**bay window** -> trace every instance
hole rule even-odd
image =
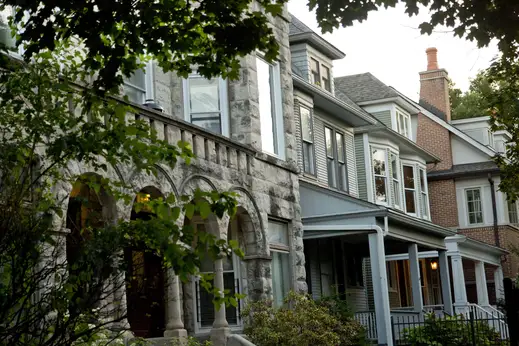
[[[314,175],[315,173],[314,147],[313,130],[312,115],[310,109],[304,107],[300,107],[301,127],[302,138],[302,142],[303,164],[304,172]]]
[[[279,64],[271,65],[261,58],[257,57],[256,62],[259,99],[258,98],[261,127],[261,132],[262,150],[267,153],[272,154],[284,159],[284,136],[282,110]]]
[[[414,167],[410,165],[403,165],[404,194],[405,198],[405,207],[407,213],[416,214],[416,185],[414,171]]]
[[[398,156],[392,152],[390,153],[391,171],[393,187],[393,205],[398,208],[401,206],[400,200],[401,196],[400,183],[400,177],[398,161]]]
[[[429,209],[429,202],[427,184],[426,177],[426,173],[424,169],[420,168],[419,171],[420,177],[420,181],[421,203],[421,210],[422,218],[428,219],[430,218]]]
[[[274,220],[268,220],[268,234],[269,246],[272,259],[271,266],[272,279],[273,299],[274,306],[279,307],[283,305],[284,299],[288,293],[291,287],[290,259],[288,233],[288,223]]]
[[[375,203],[387,203],[387,163],[386,150],[372,147],[372,160],[373,172],[375,187]]]
[[[227,82],[220,78],[210,79],[194,74],[184,81],[184,104],[185,120],[203,128],[211,132],[228,136],[229,132],[228,100],[227,97]]]
[[[340,189],[344,191],[348,191],[348,185],[346,165],[346,159],[344,135],[341,133],[329,127],[325,127],[325,140],[327,161],[328,181],[329,186]]]
[[[467,210],[468,222],[470,224],[479,224],[483,223],[482,201],[481,196],[481,188],[471,188],[465,190],[467,206]]]
[[[517,224],[519,223],[519,220],[517,206],[516,202],[509,199],[507,201],[508,212],[509,220],[510,223]]]

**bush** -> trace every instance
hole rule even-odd
[[[278,309],[274,308],[270,301],[251,302],[244,310],[243,317],[246,322],[244,332],[251,342],[259,346],[309,346],[318,345],[322,346],[353,345],[362,345],[363,330],[359,323],[339,313],[340,309],[334,311],[332,307],[338,307],[332,300],[325,302],[316,302],[307,295],[298,294],[291,292],[285,299],[285,306]]]
[[[405,342],[412,346],[417,345],[432,345],[436,346],[443,345],[455,346],[490,345],[503,346],[509,344],[505,341],[502,341],[500,334],[493,329],[486,321],[470,321],[466,319],[461,315],[451,316],[446,316],[442,318],[438,318],[433,314],[427,314],[425,317],[425,324],[419,327],[404,329],[403,332]]]

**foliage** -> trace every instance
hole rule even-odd
[[[100,340],[100,330],[113,326],[124,327],[120,323],[127,316],[119,304],[110,305],[110,296],[118,303],[126,284],[122,275],[128,266],[123,250],[136,246],[142,246],[162,259],[164,270],[171,267],[181,279],[197,274],[201,259],[206,252],[213,258],[232,251],[242,254],[235,246],[187,226],[180,227],[177,221],[182,213],[189,220],[197,215],[205,219],[212,214],[216,218],[234,214],[236,207],[235,195],[227,192],[197,192],[192,196],[183,196],[177,200],[172,195],[135,203],[134,211],[146,209],[150,216],[148,220],[127,220],[118,211],[132,207],[137,189],[129,183],[110,178],[115,168],[133,167],[136,173],[157,174],[158,165],[173,167],[179,160],[188,163],[193,156],[190,146],[182,141],[173,146],[161,139],[142,120],[136,120],[133,109],[117,101],[114,95],[108,93],[106,98],[100,98],[88,90],[80,95],[80,85],[90,77],[82,66],[84,53],[75,44],[56,42],[55,50],[35,54],[31,62],[24,64],[2,57],[3,69],[0,75],[0,283],[0,344],[50,346],[94,343]],[[75,236],[78,242],[67,264],[66,241],[74,239],[62,232],[70,220],[67,210],[72,199],[60,193],[67,186],[86,190],[86,195],[76,199],[88,211],[84,224],[71,224],[80,228]],[[215,304],[236,304],[236,297],[221,295],[208,281],[203,284],[216,296]],[[80,174],[79,166],[87,168],[90,174]],[[94,203],[105,204],[96,214]]]
[[[256,0],[261,9],[250,0],[206,0],[202,1],[164,0],[159,1],[149,0],[28,1],[2,0],[0,5],[16,6],[17,11],[14,20],[19,29],[18,43],[26,45],[24,56],[27,61],[36,53],[55,49],[55,43],[76,37],[87,53],[82,63],[86,69],[99,72],[94,84],[96,91],[112,90],[122,83],[121,73],[128,77],[148,58],[153,58],[164,71],[174,71],[185,77],[196,65],[200,74],[206,77],[222,76],[237,77],[239,70],[239,58],[258,49],[266,54],[268,60],[276,57],[278,49],[273,30],[269,25],[267,16],[280,14],[286,0]],[[244,37],[243,32],[249,33]]]
[[[213,344],[211,341],[207,340],[202,342],[198,341],[195,337],[189,336],[186,343],[183,343],[183,341],[177,340],[176,340],[172,342],[172,346],[212,346]]]
[[[425,317],[425,324],[418,327],[403,329],[404,340],[411,345],[429,345],[433,346],[446,345],[458,346],[485,345],[508,345],[507,341],[501,341],[500,334],[493,329],[486,321],[472,321],[465,319],[462,315],[446,316],[440,319],[433,314],[427,314]]]
[[[449,94],[451,102],[451,114],[453,120],[485,116],[488,116],[490,107],[487,96],[492,90],[492,86],[489,80],[483,72],[479,72],[475,78],[471,80],[468,92],[462,93],[460,89],[455,88],[453,84],[449,85]]]
[[[362,328],[356,321],[349,319],[341,320],[341,309],[336,309],[334,314],[330,310],[331,300],[321,304],[314,301],[308,296],[290,292],[285,299],[286,306],[277,309],[273,307],[270,301],[251,302],[244,310],[243,315],[246,321],[244,332],[251,342],[259,346],[269,346],[280,345],[284,346],[327,345],[359,345],[358,341],[362,333]]]

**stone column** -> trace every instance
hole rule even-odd
[[[486,275],[485,270],[484,262],[478,260],[475,264],[475,269],[476,285],[477,291],[478,305],[483,306],[488,306],[489,304]]]
[[[372,275],[373,288],[378,340],[379,345],[393,346],[390,314],[390,310],[388,286],[386,265],[385,256],[384,238],[382,234],[378,233],[373,233],[368,236],[369,242],[370,260]]]
[[[495,287],[496,301],[499,302],[500,300],[504,300],[504,286],[503,282],[504,278],[503,273],[502,266],[498,266],[494,271],[494,279]]]
[[[211,332],[211,340],[215,346],[222,346],[226,345],[227,339],[230,334],[230,329],[228,323],[226,319],[226,314],[225,305],[221,305],[219,308],[215,307],[215,318]],[[214,266],[214,287],[218,289],[222,297],[223,295],[224,288],[223,267],[223,259],[220,258],[215,261]]]
[[[181,317],[182,309],[180,304],[179,281],[178,277],[172,269],[168,269],[167,274],[167,280],[168,284],[167,288],[166,311],[166,329],[164,333],[164,337],[174,337],[184,339],[180,341],[187,339],[187,332],[185,328]]]
[[[423,301],[421,285],[420,270],[420,265],[418,257],[418,248],[416,243],[408,245],[409,262],[410,266],[410,273],[412,290],[413,302],[414,310],[421,313],[423,310]]]
[[[461,254],[457,253],[451,255],[452,272],[454,292],[454,306],[456,313],[468,313],[468,304],[466,292],[466,286],[464,276],[462,259]]]
[[[444,250],[439,250],[439,265],[440,275],[442,294],[443,299],[444,311],[451,315],[455,314],[454,313],[451,290],[450,277],[448,262],[447,252]]]

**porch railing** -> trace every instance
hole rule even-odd
[[[354,314],[354,319],[360,323],[366,330],[366,338],[369,340],[377,340],[378,338],[376,320],[375,311],[359,311]]]

